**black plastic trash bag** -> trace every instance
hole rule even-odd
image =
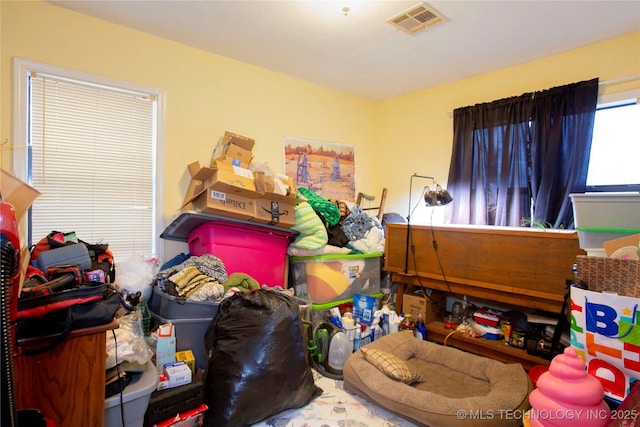
[[[321,394],[322,390],[315,385],[311,369],[306,358],[306,345],[297,302],[294,298],[280,292],[268,290],[257,290],[249,293],[239,293],[223,301],[205,334],[205,349],[209,356],[205,384],[207,409],[204,421],[204,427],[233,426],[245,426],[261,421],[288,409],[302,407]]]

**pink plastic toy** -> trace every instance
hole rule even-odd
[[[562,355],[554,357],[547,372],[543,373],[536,382],[537,388],[531,392],[529,398],[532,409],[528,412],[527,424],[533,427],[549,427],[554,426],[573,427],[593,427],[608,426],[610,417],[610,410],[604,399],[604,389],[598,380],[586,372],[586,366],[584,362],[577,354],[574,348],[568,346]]]

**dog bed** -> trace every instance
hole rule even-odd
[[[434,427],[477,426],[515,427],[522,425],[522,415],[530,408],[528,397],[532,384],[527,374],[520,364],[507,364],[452,348],[415,338],[410,334],[399,332],[387,335],[363,347],[348,358],[344,366],[344,389],[370,401],[421,425]]]

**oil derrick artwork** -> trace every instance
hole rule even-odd
[[[355,147],[343,144],[322,142],[296,138],[284,137],[285,171],[286,175],[293,178],[296,188],[306,188],[318,194],[327,199],[333,199],[347,201],[355,201]]]

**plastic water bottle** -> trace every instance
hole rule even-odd
[[[328,358],[328,362],[330,367],[337,370],[342,370],[345,362],[352,352],[351,345],[348,338],[344,332],[340,331],[335,334],[331,340],[329,347]]]
[[[395,333],[399,331],[399,325],[401,320],[396,312],[394,307],[390,307],[389,320],[389,333]]]
[[[427,340],[427,335],[426,326],[424,322],[422,317],[422,313],[420,313],[419,312],[417,321],[416,321],[414,334],[416,338],[423,340]]]
[[[361,329],[361,325],[357,322],[356,323],[355,333],[354,346],[354,351],[357,351],[360,347],[361,333],[362,333]]]
[[[365,325],[362,325],[362,330],[360,342],[360,347],[370,343],[372,341],[371,334],[372,330]]]
[[[386,335],[390,333],[390,327],[389,329],[390,321],[390,315],[389,317],[390,311],[389,306],[385,304],[382,309],[382,317],[381,321],[383,330],[383,334]]]

